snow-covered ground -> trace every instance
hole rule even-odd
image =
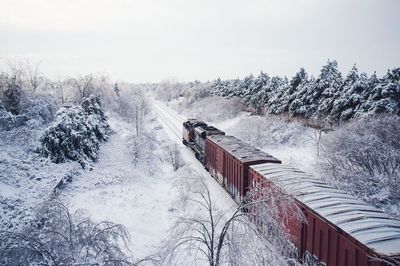
[[[198,190],[201,176],[205,177],[205,181],[211,192],[212,196],[219,208],[227,210],[235,206],[233,201],[186,148],[181,144],[181,123],[183,118],[173,112],[168,112],[162,104],[153,103],[154,110],[147,122],[147,130],[155,133],[156,141],[155,150],[151,151],[155,156],[151,165],[134,165],[127,143],[135,131],[132,124],[114,117],[109,118],[110,126],[114,132],[108,141],[100,149],[99,158],[92,170],[84,171],[62,192],[61,197],[73,210],[83,208],[89,210],[93,219],[98,220],[107,220],[124,225],[131,234],[132,246],[131,245],[132,256],[136,259],[141,259],[156,253],[176,220],[177,216],[186,215],[196,211],[184,200],[190,193]],[[186,165],[175,172],[171,166],[165,159],[165,148],[173,143],[178,143]],[[152,167],[156,169],[150,175],[147,170]],[[202,261],[195,264],[202,265]],[[157,120],[153,118],[157,115]]]
[[[33,129],[28,126],[24,126],[10,131],[0,131],[0,226],[0,230],[16,230],[22,227],[31,219],[34,208],[45,200],[50,198],[57,183],[67,174],[73,174],[79,171],[81,167],[78,163],[74,163],[56,164],[34,152],[39,145],[39,139],[42,133],[42,129]]]
[[[158,116],[158,120],[161,124],[170,137],[172,137],[180,146],[180,151],[184,160],[189,167],[199,176],[204,177],[204,180],[210,191],[212,198],[216,201],[217,207],[219,207],[223,210],[227,210],[236,205],[229,195],[228,197],[226,192],[218,183],[205,169],[201,163],[196,159],[191,151],[182,144],[182,124],[187,118],[175,112],[163,104],[159,102],[153,102],[154,109]]]
[[[155,160],[154,165],[135,165],[133,161],[127,144],[135,131],[134,125],[114,117],[110,117],[109,122],[111,127],[114,132],[107,143],[101,147],[99,158],[92,171],[85,171],[78,177],[62,192],[62,197],[74,210],[81,208],[89,210],[95,220],[107,220],[125,225],[132,237],[132,245],[131,249],[135,258],[142,258],[154,252],[154,248],[166,234],[171,223],[171,209],[174,199],[178,196],[177,188],[173,185],[177,177],[170,166],[160,160],[162,154],[159,143],[155,152]],[[158,168],[153,175],[149,175],[145,167],[153,167]]]

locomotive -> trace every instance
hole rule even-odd
[[[291,241],[297,249],[298,259],[305,265],[331,266],[336,265],[356,266],[361,265],[375,266],[386,265],[400,265],[400,221],[350,195],[327,184],[298,169],[284,164],[278,159],[258,149],[235,137],[226,135],[223,131],[208,125],[203,121],[195,119],[189,119],[183,123],[183,144],[192,150],[197,158],[233,199],[236,203],[240,204],[248,191],[258,184],[279,188],[280,193],[286,193],[292,197],[305,216],[306,221],[286,224],[292,237]]]

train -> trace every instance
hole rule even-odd
[[[195,156],[204,166],[211,175],[226,191],[236,203],[240,204],[245,198],[247,193],[258,184],[269,186],[291,196],[305,217],[304,221],[286,224],[291,235],[291,240],[297,251],[297,259],[305,265],[326,266],[340,265],[352,266],[365,265],[369,266],[400,265],[400,221],[393,218],[376,208],[294,167],[283,164],[280,160],[265,152],[233,136],[226,135],[225,132],[198,119],[189,119],[183,123],[182,143],[192,150]]]

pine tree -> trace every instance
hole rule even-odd
[[[261,99],[265,97],[260,97],[264,92],[263,93],[263,88],[265,88],[270,81],[270,78],[267,73],[261,72],[251,85],[249,89],[248,94],[244,100],[245,103],[249,106],[253,107],[256,111],[257,114],[260,114],[263,106],[264,106],[264,102]]]
[[[273,77],[271,80],[271,94],[270,98],[268,102],[268,111],[269,113],[278,114],[283,113],[288,111],[289,110],[284,107],[286,106],[285,101],[286,99],[284,98],[285,94],[289,87],[289,82],[287,78],[286,77],[282,78],[277,76],[278,77]]]
[[[359,73],[355,63],[344,80],[335,60],[329,60],[322,68],[317,79],[308,76],[304,68],[300,69],[290,81],[286,78],[277,76],[270,78],[267,73],[261,72],[255,79],[252,74],[242,79],[221,81],[219,78],[212,83],[212,94],[227,97],[240,97],[245,105],[253,108],[259,115],[264,109],[269,113],[278,114],[289,112],[290,115],[316,119],[323,119],[333,122],[344,121],[362,116],[384,113],[400,114],[400,90],[399,86],[400,74],[400,68],[391,69],[383,78],[379,79],[375,73],[368,78],[366,73]]]
[[[116,82],[113,89],[119,99],[120,96],[120,90],[117,83]]]
[[[358,74],[358,70],[355,63],[352,68],[346,77],[341,88],[337,91],[333,105],[332,109],[328,118],[332,121],[347,120],[351,119],[355,114],[355,112],[359,107],[362,103],[362,94],[368,85],[368,77],[364,72],[360,75]]]
[[[323,118],[329,115],[332,109],[336,93],[342,85],[343,81],[341,73],[338,68],[337,60],[332,61],[328,60],[327,64],[322,67],[321,72],[316,82],[315,91],[313,94],[312,104],[318,105],[316,116],[316,118]]]
[[[293,116],[301,116],[305,117],[310,118],[314,116],[317,108],[315,104],[312,103],[313,95],[315,88],[315,81],[314,77],[309,78],[303,80],[296,89],[296,91],[293,96],[293,99],[289,106],[289,113]]]
[[[387,74],[385,75],[375,87],[371,95],[368,100],[373,100],[373,103],[371,107],[367,112],[369,114],[388,113],[400,115],[400,68],[396,68],[392,70],[388,70]]]

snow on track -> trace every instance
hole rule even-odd
[[[155,102],[154,100],[153,104],[154,110],[157,114],[159,118],[159,122],[165,127],[168,128],[167,133],[172,136],[173,134],[173,138],[179,140],[179,142],[182,138],[181,131],[182,133],[182,123],[187,119],[173,111],[160,102]]]
[[[158,120],[163,126],[168,135],[177,142],[180,146],[180,151],[185,162],[190,165],[192,169],[204,178],[205,183],[210,191],[211,195],[215,202],[218,207],[222,210],[227,211],[237,206],[233,200],[227,193],[196,158],[192,152],[186,147],[182,143],[182,132],[183,122],[187,119],[183,116],[178,114],[173,110],[161,103],[157,101],[152,101],[153,109],[156,113],[158,117]]]

